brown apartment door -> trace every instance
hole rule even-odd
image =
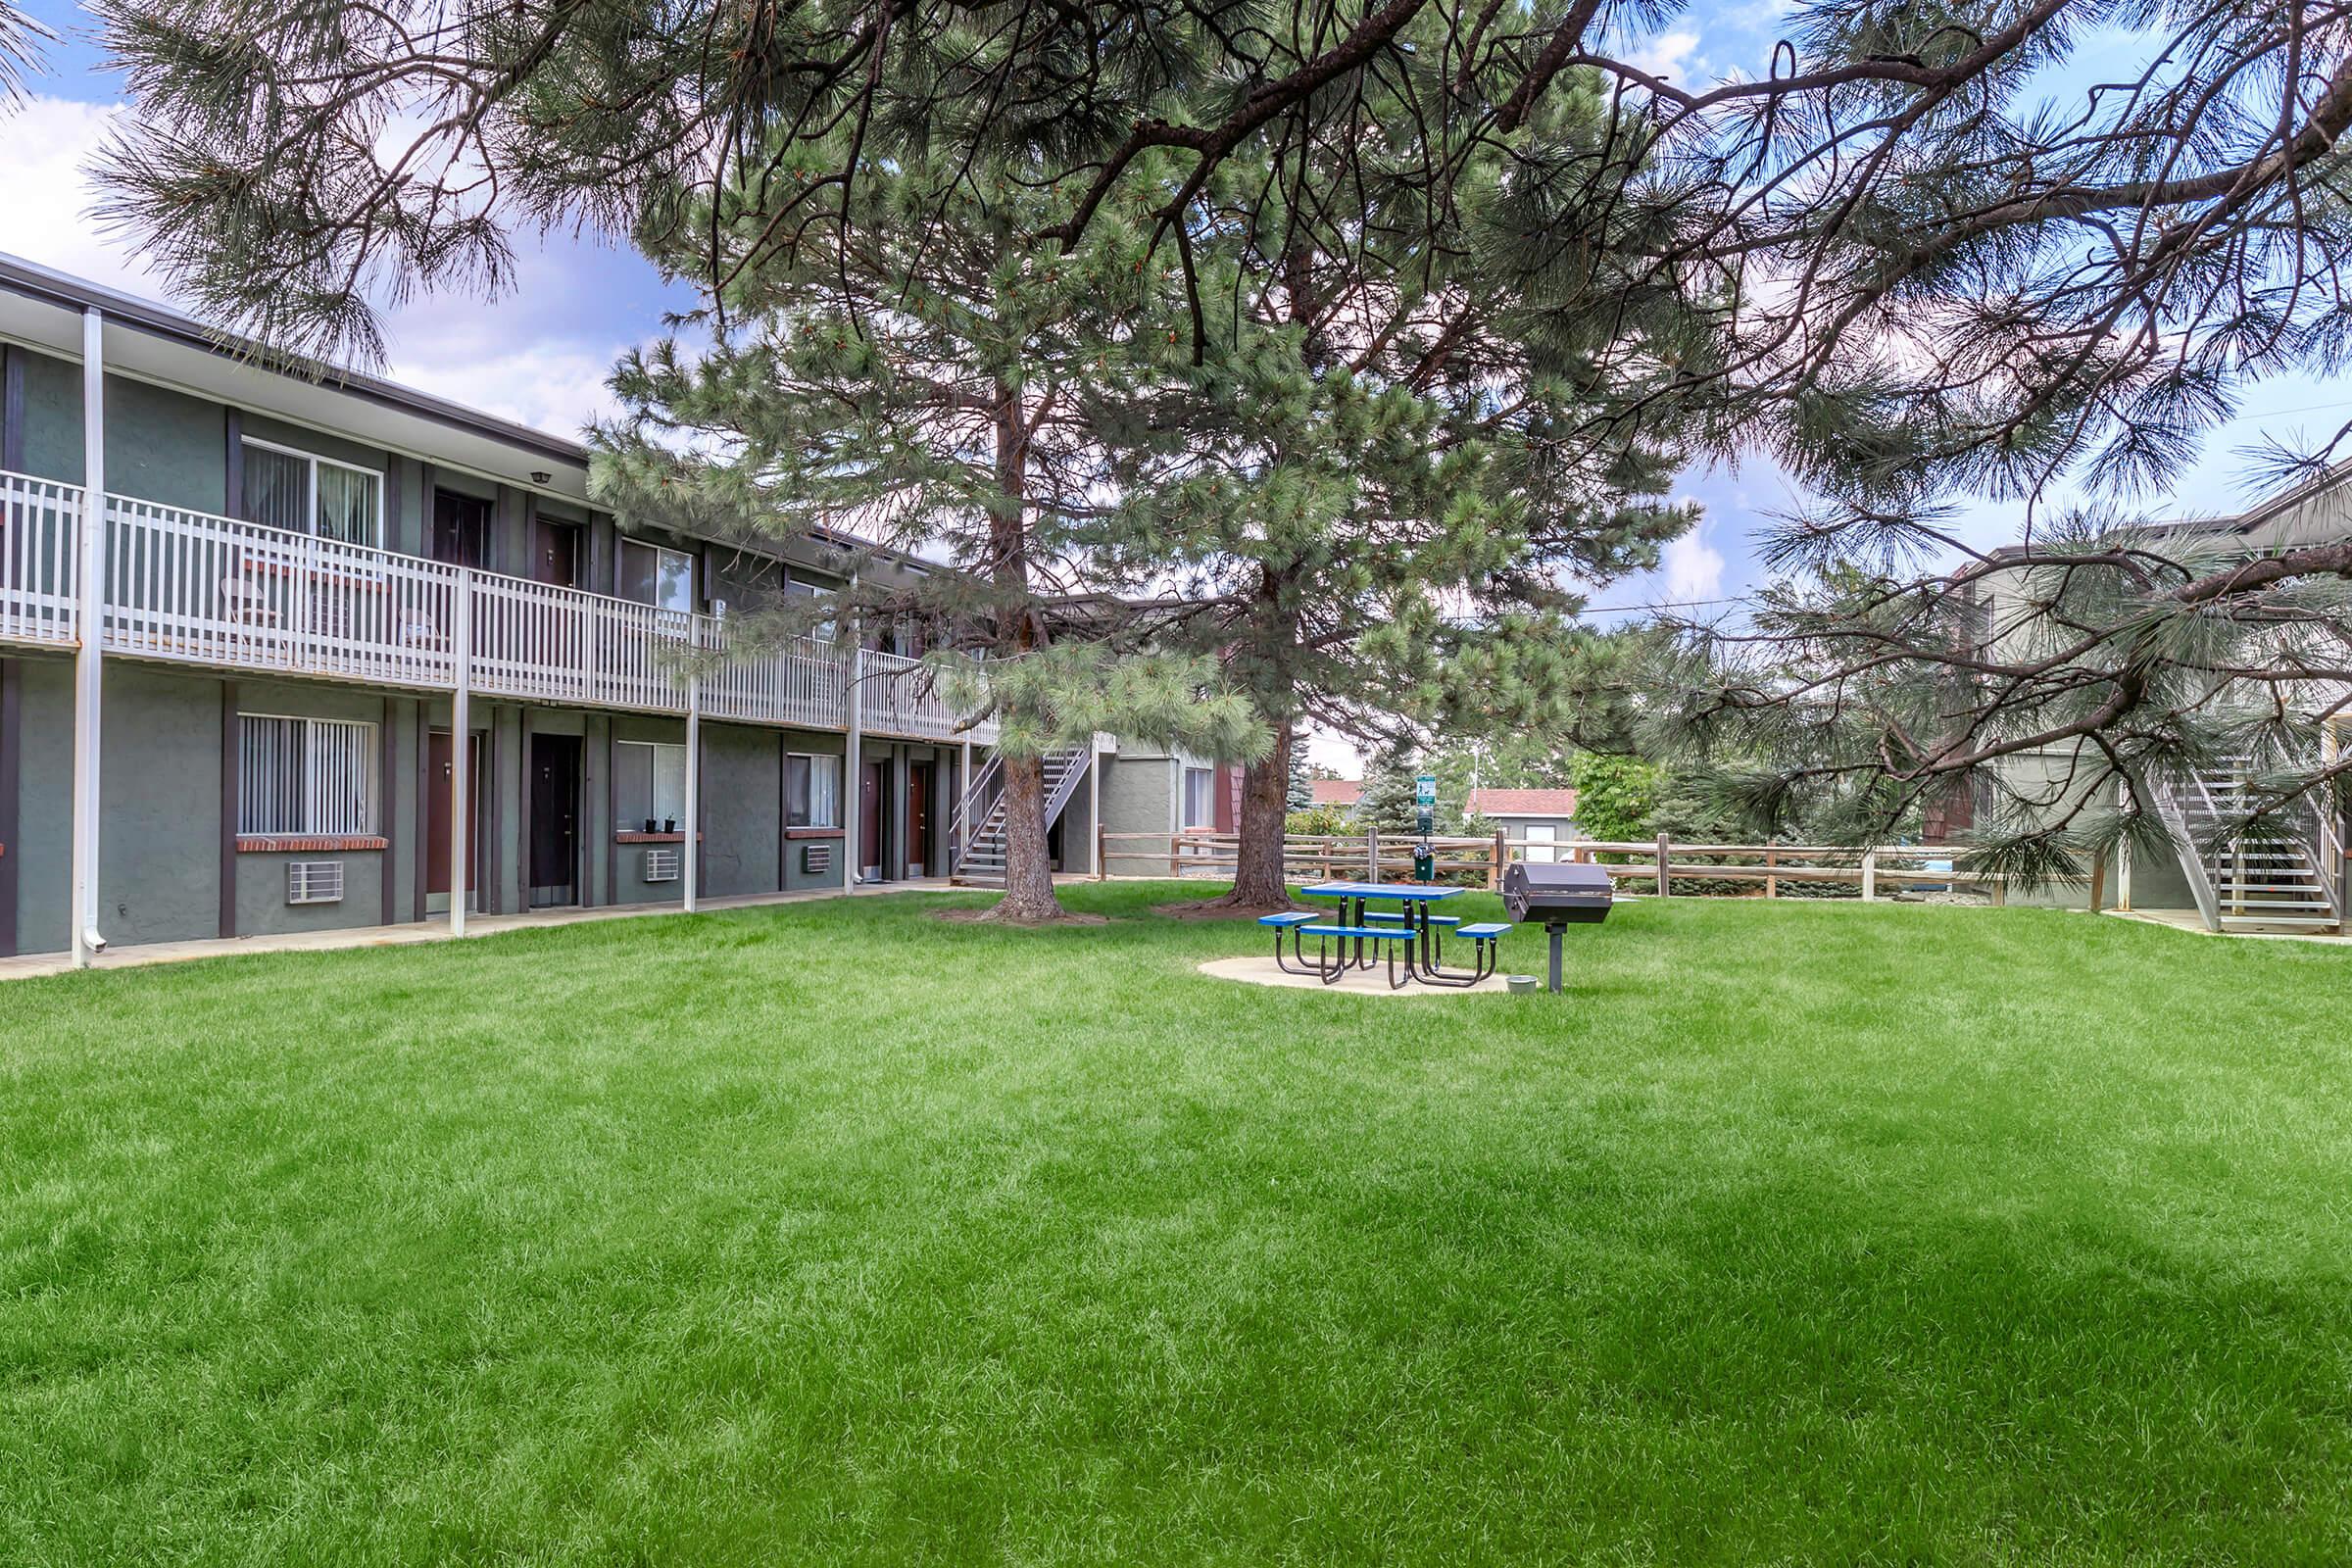
[[[451,772],[454,759],[450,731],[433,730],[428,737],[428,777],[432,783],[427,804],[427,894],[446,898],[451,890]],[[466,891],[473,891],[476,848],[475,825],[478,813],[481,746],[478,736],[470,736],[468,750],[466,858]]]
[[[907,773],[907,796],[906,821],[906,874],[910,879],[927,875],[930,794],[933,783],[933,764],[926,762],[909,762]]]
[[[529,882],[532,907],[576,904],[581,748],[579,737],[554,734],[534,734],[531,738]]]
[[[883,850],[885,827],[882,817],[882,805],[886,792],[886,763],[879,761],[865,761],[860,770],[859,795],[859,872],[862,877],[879,879],[883,874]]]
[[[540,515],[534,519],[532,572],[536,581],[574,589],[580,585],[581,531],[578,527]]]

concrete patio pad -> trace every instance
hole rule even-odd
[[[1442,987],[1411,983],[1394,991],[1390,988],[1385,964],[1378,970],[1357,969],[1330,986],[1311,976],[1295,975],[1282,970],[1271,956],[1214,959],[1198,965],[1200,972],[1214,978],[1277,987],[1390,998],[1456,998],[1477,995],[1508,994],[1503,974],[1491,975],[1474,987]]]

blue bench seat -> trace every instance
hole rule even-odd
[[[1367,923],[1409,923],[1412,918],[1409,914],[1380,911],[1368,911],[1364,917]],[[1427,915],[1428,924],[1454,927],[1460,923],[1460,917],[1441,914]]]
[[[1349,926],[1340,925],[1307,925],[1299,928],[1301,934],[1348,939],[1409,940],[1413,934],[1410,930],[1395,927]]]
[[[1255,921],[1262,926],[1285,928],[1304,925],[1322,918],[1319,913],[1312,911],[1288,911],[1262,915]]]
[[[1459,927],[1458,935],[1483,940],[1491,940],[1496,938],[1512,929],[1511,924],[1488,922]]]

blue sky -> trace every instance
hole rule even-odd
[[[491,305],[465,295],[418,299],[388,318],[391,372],[398,379],[524,422],[570,435],[612,406],[602,380],[620,350],[658,334],[663,311],[689,303],[630,251],[587,237],[559,233],[530,242],[521,258],[518,288]],[[49,72],[28,83],[33,99],[7,123],[11,198],[0,218],[0,249],[159,299],[167,297],[121,241],[98,233],[87,217],[92,195],[83,172],[113,114],[126,113],[121,81],[107,72],[83,35],[84,13],[58,0],[32,0],[31,13],[65,37],[49,54]],[[1704,506],[1703,525],[1672,547],[1660,569],[1602,588],[1592,601],[1606,620],[1651,604],[1734,600],[1761,578],[1753,545],[1767,514],[1796,499],[1785,474],[1756,459],[1737,466],[1686,473],[1680,493]],[[2258,389],[2235,419],[2218,430],[2169,500],[2148,509],[2165,515],[2225,514],[2246,505],[2242,453],[2268,433],[2321,432],[2352,416],[2352,384],[2284,376]],[[1637,58],[1683,82],[1756,72],[1782,28],[1786,0],[1701,0],[1641,42]],[[1959,527],[1971,541],[1990,545],[2018,536],[2024,514],[2016,507],[1976,506],[1965,512]],[[1347,750],[1326,741],[1315,747],[1319,760],[1346,766]]]

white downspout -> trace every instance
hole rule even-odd
[[[92,307],[83,311],[83,417],[84,431],[83,501],[78,541],[77,591],[78,644],[75,659],[72,833],[73,871],[70,921],[74,966],[86,967],[107,945],[98,928],[100,851],[100,776],[103,679],[102,659],[106,512],[103,315]]]
[[[451,822],[449,917],[451,936],[463,937],[466,931],[466,902],[472,869],[467,853],[475,826],[467,809],[470,752],[469,700],[473,571],[461,565],[457,571],[453,592],[452,636],[454,681],[451,749]]]
[[[841,630],[847,633],[848,706],[847,756],[843,782],[845,836],[845,890],[863,881],[862,848],[862,662],[861,625],[853,605],[841,620]],[[849,595],[854,602],[858,580],[854,573],[849,582]]]
[[[1101,861],[1100,852],[1106,841],[1101,812],[1102,753],[1100,733],[1090,736],[1088,760],[1090,801],[1089,811],[1089,830],[1092,841],[1088,847],[1089,873],[1099,880],[1104,878],[1105,870]]]
[[[701,730],[700,672],[699,662],[689,677],[686,727],[686,766],[683,810],[684,841],[682,845],[683,911],[689,913],[697,912],[700,825],[699,808],[701,760]]]

